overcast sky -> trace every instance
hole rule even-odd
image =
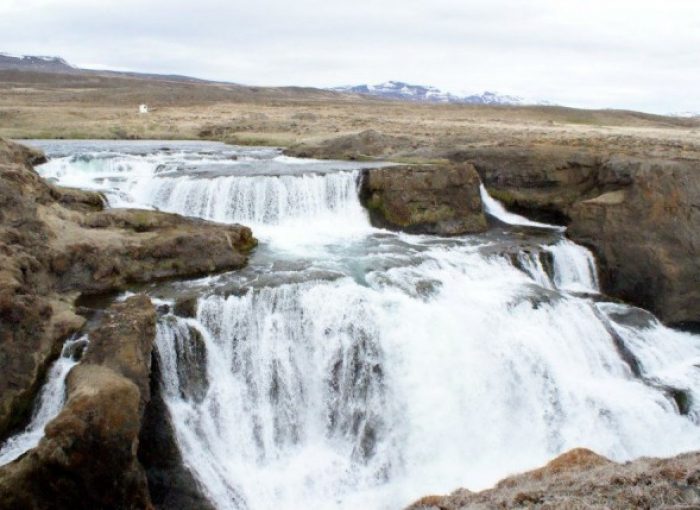
[[[377,83],[391,79],[435,86],[454,93],[492,91],[573,106],[626,108],[663,113],[700,110],[700,0],[347,0],[342,2],[327,0],[0,0],[0,51],[18,54],[59,55],[78,66],[179,74],[255,85],[302,85],[326,87],[346,84]]]

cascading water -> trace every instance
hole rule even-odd
[[[511,473],[538,466],[566,449],[585,446],[619,461],[643,455],[667,456],[700,447],[700,337],[667,329],[646,312],[593,295],[599,291],[592,254],[564,238],[560,229],[548,228],[531,237],[499,227],[484,235],[450,239],[390,233],[371,228],[354,192],[356,169],[340,163],[291,160],[269,150],[258,152],[212,144],[178,146],[168,151],[136,144],[139,149],[102,147],[101,158],[150,162],[148,173],[137,164],[117,178],[89,182],[128,203],[230,222],[252,223],[262,242],[245,270],[199,281],[165,284],[151,293],[170,301],[182,292],[198,294],[196,317],[161,316],[156,340],[164,394],[184,460],[218,509],[348,508],[397,508],[424,494],[447,492],[461,486],[480,489]],[[39,171],[67,180],[72,163],[67,159],[52,161]],[[507,223],[543,227],[524,218],[507,216]],[[490,214],[510,214],[489,197]],[[58,161],[67,166],[64,177],[57,175]]]
[[[520,215],[507,211],[505,207],[498,201],[489,195],[484,185],[480,184],[480,193],[485,212],[496,218],[500,221],[507,224],[512,225],[549,229],[560,231],[565,229],[559,226],[530,220]]]
[[[66,340],[61,355],[52,365],[47,374],[47,380],[38,395],[29,425],[20,433],[9,438],[4,444],[0,445],[0,465],[10,462],[38,444],[44,432],[44,428],[62,409],[65,399],[65,380],[72,367],[76,365],[87,342],[86,336],[81,338]]]

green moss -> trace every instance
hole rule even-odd
[[[505,204],[506,206],[515,204],[519,201],[509,190],[489,188],[488,193],[494,198]]]
[[[136,232],[145,232],[151,229],[152,225],[151,218],[148,212],[135,211],[129,219],[129,224],[128,226]]]
[[[411,207],[410,219],[410,223],[436,223],[454,218],[456,214],[455,210],[451,207],[447,205],[440,205],[439,207],[424,209],[415,206]]]

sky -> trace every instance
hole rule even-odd
[[[475,93],[487,90],[570,106],[590,108],[621,108],[660,113],[700,112],[700,0],[343,0],[195,0],[0,0],[0,53],[60,56],[79,67],[180,74],[252,85],[296,85],[326,87],[397,80],[432,86],[455,93]]]

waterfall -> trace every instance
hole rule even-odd
[[[574,291],[589,292],[599,292],[599,286],[595,261],[592,254],[589,250],[566,239],[562,240],[556,244],[544,248],[553,255],[554,271],[554,280],[557,288]]]
[[[21,432],[7,439],[5,443],[0,446],[0,466],[10,462],[37,445],[44,434],[44,427],[60,413],[65,401],[65,380],[72,367],[76,365],[87,342],[87,338],[83,337],[67,340],[63,346],[61,355],[52,365],[48,371],[46,382],[41,389],[36,400],[29,425]]]
[[[535,248],[520,251],[512,260],[513,264],[524,272],[538,285],[546,289],[556,289],[564,291],[590,293],[599,293],[599,287],[596,264],[592,253],[586,248],[576,244],[565,238],[562,238],[553,244],[541,244]]]
[[[38,168],[41,175],[62,185],[98,190],[104,193],[110,206],[152,208],[225,223],[241,223],[252,227],[258,237],[275,241],[279,245],[293,243],[302,236],[308,240],[340,239],[365,234],[371,229],[366,212],[357,199],[357,185],[360,167],[379,165],[307,160],[283,157],[270,149],[263,151],[236,152],[234,161],[230,150],[224,153],[154,152],[146,155],[87,151],[81,154],[53,159]]]
[[[563,231],[565,227],[533,221],[523,216],[507,211],[504,205],[490,195],[483,184],[480,184],[480,193],[485,212],[504,223],[513,225],[559,230]]]
[[[220,508],[246,508],[244,501],[267,508],[294,507],[300,500],[311,501],[345,485],[352,487],[361,479],[383,481],[395,461],[385,438],[391,421],[392,403],[381,371],[383,355],[371,309],[351,287],[333,283],[322,285],[304,283],[250,291],[242,297],[210,297],[200,300],[196,321],[167,317],[158,324],[157,347],[164,375],[165,394],[186,459]],[[355,308],[350,312],[337,306],[338,292],[345,293],[345,306]],[[206,354],[202,358],[186,354],[193,349]]]
[[[270,176],[235,176],[208,178],[172,177],[154,177],[139,184],[132,194],[138,202],[148,203],[161,210],[227,223],[240,223],[252,226],[256,232],[280,232],[279,225],[289,229],[296,229],[301,233],[308,233],[311,228],[326,227],[326,232],[356,230],[365,231],[370,227],[366,213],[357,198],[358,171],[341,171],[331,173]]]
[[[416,264],[369,272],[364,283],[349,277],[251,289],[243,295],[205,295],[200,298],[195,319],[166,316],[159,322],[157,343],[168,404],[185,459],[218,508],[292,509],[302,501],[314,508],[392,508],[428,492],[446,492],[459,486],[483,488],[510,472],[531,468],[570,448],[584,446],[621,461],[643,455],[670,455],[700,446],[697,430],[698,400],[692,397],[690,414],[681,414],[675,401],[661,388],[700,388],[695,363],[700,362],[700,338],[675,332],[655,322],[653,328],[632,326],[623,339],[657,385],[647,385],[633,374],[593,303],[583,298],[538,291],[527,276],[503,259],[435,247]],[[622,311],[608,313],[619,322]],[[432,291],[425,294],[426,282],[432,282]]]
[[[599,289],[593,254],[563,237],[562,229],[509,213],[481,187],[486,211],[505,223],[548,230],[534,235],[526,229],[497,229],[485,235],[448,239],[392,233],[371,228],[355,192],[356,167],[282,157],[277,152],[203,145],[164,152],[156,147],[142,155],[126,147],[105,150],[113,160],[109,165],[86,155],[95,168],[79,178],[127,203],[222,221],[248,223],[263,241],[245,270],[200,281],[163,284],[150,290],[156,298],[173,299],[182,291],[198,294],[195,317],[178,317],[170,310],[158,319],[156,346],[165,400],[183,459],[217,509],[398,508],[425,494],[450,492],[458,487],[484,489],[509,474],[537,467],[567,449],[584,446],[618,461],[646,456],[668,456],[700,447],[700,336],[669,330],[648,313],[626,305],[605,302]],[[82,159],[73,156],[62,176],[48,167],[63,183]]]

